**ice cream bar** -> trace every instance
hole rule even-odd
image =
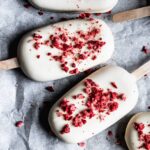
[[[146,73],[150,71],[150,61],[135,71],[131,74],[124,69],[120,67],[116,66],[106,66],[90,75],[74,87],[56,102],[50,111],[48,119],[50,126],[52,130],[59,138],[68,143],[76,143],[81,142],[97,134],[115,123],[123,117],[133,109],[137,102],[138,98],[138,92],[136,84],[136,81],[140,78]]]
[[[91,12],[95,13],[97,12],[102,13],[110,11],[113,7],[117,4],[118,0],[43,0],[45,1],[37,0],[29,0],[33,5],[41,9],[43,9],[51,11],[68,11],[87,12]]]
[[[101,20],[72,20],[63,22],[37,29],[25,35],[20,42],[18,48],[18,58],[20,66],[26,75],[30,78],[37,81],[43,81],[54,80],[77,74],[86,70],[101,63],[105,62],[111,57],[114,50],[114,41],[112,33],[109,27]]]
[[[127,145],[129,149],[130,150],[150,150],[150,112],[142,112],[140,113],[139,113],[133,116],[129,122],[126,129],[125,138]]]

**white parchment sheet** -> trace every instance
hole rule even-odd
[[[15,70],[5,71],[0,71],[0,150],[74,150],[85,149],[75,144],[68,144],[61,142],[58,138],[51,134],[48,124],[47,119],[48,112],[53,103],[69,89],[88,74],[82,73],[79,75],[70,77],[53,82],[40,83],[32,81],[26,77],[24,75],[20,69]],[[0,60],[2,60],[16,56],[16,51],[18,42],[22,35],[31,30],[44,25],[59,21],[63,18],[75,18],[79,14],[67,13],[58,13],[46,12],[42,15],[39,15],[37,9],[30,7],[28,9],[23,6],[27,2],[23,0],[0,0]],[[144,45],[150,49],[150,17],[134,21],[121,23],[113,23],[109,15],[103,15],[106,17],[100,16],[95,16],[98,18],[103,18],[109,24],[115,36],[115,45],[116,49],[112,58],[109,63],[117,64],[125,68],[130,71],[132,71],[148,60],[150,59],[150,54],[147,55],[140,51]],[[90,139],[86,143],[86,150],[126,150],[127,148],[124,141],[124,133],[127,123],[133,114],[142,111],[149,111],[147,106],[150,106],[150,77],[145,77],[138,82],[138,86],[140,95],[138,103],[132,112],[110,128]],[[148,5],[147,0],[119,0],[118,4],[115,8],[112,13]],[[24,120],[24,126],[20,128],[15,127],[15,123],[19,120]],[[53,86],[55,92],[49,92],[44,88],[48,86]],[[108,137],[107,133],[110,129],[113,133],[113,137]],[[116,139],[115,135],[117,135],[118,139],[122,144],[116,144]],[[54,19],[49,19],[54,16]]]

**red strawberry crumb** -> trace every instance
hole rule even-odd
[[[79,17],[77,18],[83,19],[88,18],[92,15],[89,13],[80,13]]]
[[[115,88],[117,89],[118,88],[115,82],[111,82],[111,85]]]
[[[85,142],[81,142],[77,144],[79,145],[77,146],[83,147],[81,148],[86,147],[86,143]]]
[[[15,123],[15,126],[20,128],[21,127],[24,125],[23,121],[19,121]]]
[[[49,86],[45,88],[46,90],[50,92],[54,92],[54,88],[51,86]]]
[[[108,131],[107,135],[110,136],[112,136],[113,135],[112,131]]]
[[[36,33],[34,33],[33,36],[34,39],[37,40],[42,38],[42,36]]]
[[[39,11],[38,13],[41,17],[44,13],[42,11]]]
[[[138,131],[142,131],[145,127],[143,123],[134,123],[134,128]]]
[[[40,47],[40,45],[37,41],[34,45],[34,47],[37,51]]]
[[[143,132],[145,131],[143,131],[146,126],[150,127],[149,126],[149,124],[146,125],[142,123],[134,123],[134,129],[137,131],[139,140],[139,145],[140,143],[139,149],[143,148],[147,150],[150,150],[150,133],[146,134]]]
[[[84,99],[86,97],[81,93],[73,96],[71,96],[75,99]]]
[[[143,53],[148,54],[150,53],[150,49],[149,49],[145,46],[143,46],[142,51]]]
[[[40,55],[37,55],[38,60],[40,57]]]
[[[78,68],[76,68],[74,69],[69,71],[70,74],[75,74],[79,73]]]
[[[62,134],[69,133],[70,132],[70,128],[68,124],[67,124],[62,128],[61,133]]]

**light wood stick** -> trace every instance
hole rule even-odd
[[[145,75],[149,73],[150,73],[150,61],[149,61],[143,65],[134,71],[134,72],[131,74],[135,76],[137,80],[138,80],[144,76]]]
[[[112,18],[114,22],[120,22],[132,20],[141,18],[150,16],[150,6],[145,7],[136,9],[123,12],[121,12],[112,16],[114,17]]]
[[[0,70],[8,70],[18,68],[19,66],[17,59],[18,58],[12,58],[7,60],[1,61],[0,62]]]

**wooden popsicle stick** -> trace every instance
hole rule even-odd
[[[132,76],[133,74],[136,78],[138,80],[144,76],[145,75],[149,73],[150,73],[150,61],[149,61],[137,69],[133,72],[132,71]]]
[[[0,70],[8,70],[18,68],[19,66],[17,59],[18,58],[12,58],[7,60],[1,61],[0,62]]]
[[[118,13],[113,15],[112,20],[115,22],[120,22],[132,20],[141,18],[150,16],[150,6],[145,7],[136,9],[123,12]]]

